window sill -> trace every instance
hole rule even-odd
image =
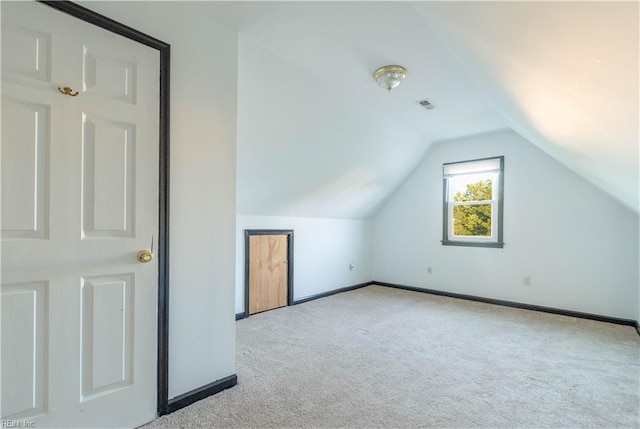
[[[505,243],[503,242],[477,242],[459,241],[445,240],[441,240],[442,246],[451,246],[474,247],[497,248],[503,248]]]

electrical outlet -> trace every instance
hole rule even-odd
[[[432,267],[430,266],[427,267],[427,272],[428,274],[432,274]]]
[[[531,286],[531,277],[529,276],[525,276],[523,281],[523,285],[526,286]]]

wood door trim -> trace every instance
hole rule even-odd
[[[256,229],[249,229],[244,230],[245,240],[245,250],[244,254],[245,258],[244,283],[244,318],[249,317],[249,288],[250,266],[250,237],[256,235],[287,235],[287,258],[288,262],[287,283],[287,305],[290,306],[294,304],[293,299],[293,277],[294,255],[293,249],[294,241],[293,239],[294,231],[290,230],[274,229],[270,230]]]
[[[158,346],[157,357],[157,412],[159,416],[169,413],[169,361],[169,235],[169,186],[170,168],[169,164],[170,146],[169,142],[170,132],[170,45],[146,34],[81,6],[70,1],[62,0],[36,0],[41,3],[86,22],[147,46],[158,50],[160,62],[159,103],[159,221],[157,258],[158,262],[158,303],[157,324],[158,328],[157,337]]]

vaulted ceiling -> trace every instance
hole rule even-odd
[[[352,218],[370,218],[422,159],[434,142],[510,127],[580,175],[638,212],[639,162],[638,140],[639,94],[639,11],[637,2],[233,2],[213,3],[210,16],[239,30],[238,129],[238,213],[249,214]],[[384,64],[401,64],[409,70],[406,81],[390,94],[377,87],[370,74]],[[415,102],[427,98],[437,107],[427,112]]]

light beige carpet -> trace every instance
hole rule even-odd
[[[568,317],[503,307],[376,286],[369,287],[253,316],[237,322],[237,386],[154,422],[146,428],[206,427],[295,428],[365,428],[380,427],[513,428],[525,427],[582,428],[631,428],[640,426],[640,338],[634,328]]]

